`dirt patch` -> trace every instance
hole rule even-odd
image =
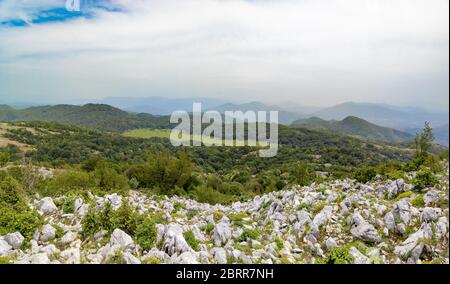
[[[32,150],[32,148],[30,145],[18,142],[10,139],[4,136],[7,132],[9,130],[22,128],[34,133],[35,131],[34,129],[22,127],[13,126],[6,123],[0,123],[0,147],[6,147],[9,145],[14,145],[20,148],[20,150],[26,152]]]

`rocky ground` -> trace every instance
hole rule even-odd
[[[448,263],[448,165],[446,165],[446,175],[439,176],[440,184],[417,193],[412,185],[402,180],[377,181],[364,184],[351,180],[341,180],[305,187],[298,187],[257,197],[245,203],[235,203],[229,206],[203,204],[179,197],[166,197],[148,196],[134,191],[125,197],[115,194],[101,197],[90,195],[89,201],[78,197],[74,202],[74,214],[66,214],[57,206],[65,197],[54,199],[48,197],[37,198],[29,204],[45,217],[45,225],[35,233],[29,244],[24,244],[24,239],[20,233],[0,236],[0,257],[7,257],[11,262],[20,264],[29,263],[126,263],[130,264],[149,263],[255,263],[353,263],[360,264],[383,263]],[[140,213],[159,212],[165,221],[156,225],[156,240],[152,249],[145,251],[137,245],[135,238],[118,229],[114,230],[110,236],[104,231],[97,232],[93,238],[83,239],[81,235],[81,221],[91,206],[100,211],[108,201],[116,211],[123,202],[127,202]],[[191,241],[187,241],[184,232],[193,232],[198,246],[193,246]]]

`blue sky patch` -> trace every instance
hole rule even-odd
[[[20,18],[4,20],[0,19],[0,27],[24,27],[30,24],[42,24],[56,22],[63,22],[79,18],[84,18],[89,19],[95,17],[95,11],[102,10],[110,12],[123,12],[119,7],[114,7],[109,0],[96,1],[88,0],[81,0],[81,11],[68,11],[65,7],[65,1],[62,1],[62,7],[43,8],[32,11],[28,14],[28,19]]]

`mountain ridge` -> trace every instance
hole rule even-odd
[[[299,120],[291,124],[291,126],[296,128],[301,127],[313,130],[330,131],[342,135],[354,136],[361,139],[375,141],[379,141],[391,143],[396,143],[414,140],[414,136],[408,133],[386,127],[379,126],[357,117],[353,116],[348,116],[341,121],[335,120],[325,120],[318,117],[313,117],[306,119]]]

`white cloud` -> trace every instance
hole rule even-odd
[[[95,19],[55,23],[24,28],[0,30],[0,95],[14,93],[32,99],[37,96],[61,98],[62,94],[68,97],[100,97],[112,95],[163,95],[186,96],[199,95],[222,96],[232,99],[259,99],[267,101],[292,100],[306,104],[327,105],[349,100],[437,106],[448,105],[448,75],[449,29],[448,0],[270,0],[263,1],[223,0],[114,0],[115,4],[127,9],[127,13],[111,13],[99,11]],[[20,81],[27,82],[27,88],[17,86]]]

